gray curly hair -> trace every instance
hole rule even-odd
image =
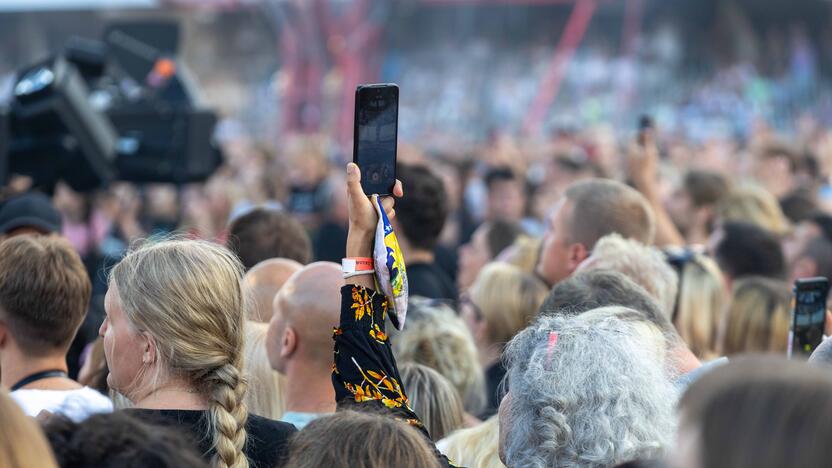
[[[501,424],[504,461],[510,467],[606,467],[633,460],[660,457],[675,433],[675,418],[673,410],[678,395],[663,371],[662,352],[663,338],[656,327],[642,327],[616,318],[620,307],[597,309],[593,314],[570,317],[542,317],[512,340],[505,351],[510,392],[501,409]]]

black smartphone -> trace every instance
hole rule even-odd
[[[827,278],[821,277],[799,279],[795,281],[793,292],[792,322],[790,331],[788,353],[789,357],[802,355],[805,359],[820,344],[823,338],[825,328],[826,306],[829,289],[829,282]]]
[[[354,140],[353,160],[361,170],[361,183],[365,194],[391,195],[396,179],[396,166],[399,89],[396,84],[372,84],[358,86],[356,90],[355,105]]]

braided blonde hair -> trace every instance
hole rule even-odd
[[[169,240],[147,244],[129,254],[111,271],[111,281],[116,287],[124,313],[137,329],[149,333],[156,342],[161,361],[170,373],[187,379],[196,390],[207,396],[210,430],[216,455],[211,463],[217,468],[248,468],[248,461],[243,452],[246,441],[245,426],[248,414],[244,401],[246,384],[241,372],[243,357],[243,297],[240,284],[242,267],[238,259],[224,247],[209,242],[189,240]]]

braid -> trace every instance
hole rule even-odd
[[[242,377],[239,368],[232,364],[226,364],[211,372],[207,377],[209,385],[209,415],[214,441],[215,454],[212,464],[215,468],[249,468],[249,463],[243,452],[246,441],[246,431],[245,427],[248,415],[247,409],[243,401],[246,390],[246,383]]]

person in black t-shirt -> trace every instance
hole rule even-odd
[[[434,250],[448,214],[447,197],[441,179],[432,173],[427,167],[398,164],[397,177],[407,189],[405,196],[396,202],[396,217],[391,221],[396,232],[407,266],[409,293],[414,296],[422,296],[434,299],[448,299],[454,301],[458,298],[454,281],[437,264]]]

